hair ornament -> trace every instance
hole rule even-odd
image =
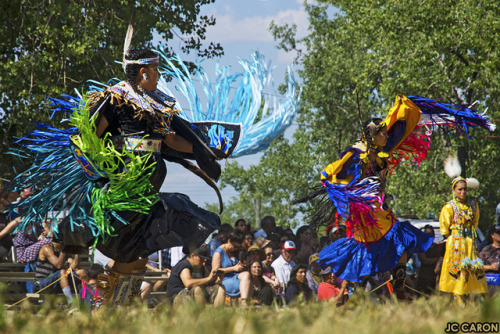
[[[466,182],[467,188],[477,190],[479,187],[479,181],[474,178],[464,178],[460,176],[462,171],[462,169],[458,160],[457,156],[453,156],[449,155],[444,163],[444,168],[446,173],[452,180],[452,188],[453,190],[456,184],[461,181]]]

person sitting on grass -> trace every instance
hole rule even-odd
[[[321,268],[320,268],[318,263],[317,262],[319,259],[318,253],[315,253],[310,256],[308,260],[309,264],[309,269],[307,270],[306,277],[308,284],[309,287],[313,292],[316,297],[318,293],[319,284],[320,285],[322,281],[320,273],[321,272]]]
[[[205,305],[207,302],[216,306],[224,305],[225,299],[225,291],[222,285],[222,275],[217,274],[217,270],[212,270],[205,278],[204,271],[205,260],[209,260],[209,249],[205,246],[201,246],[195,249],[185,258],[177,263],[172,270],[167,286],[167,297],[175,305],[183,302],[187,300],[193,300],[198,304]]]
[[[280,292],[280,283],[274,274],[268,275],[264,275],[264,268],[262,263],[266,258],[265,251],[261,249],[255,244],[249,247],[247,252],[247,256],[244,262],[246,267],[250,268],[250,274],[252,275],[251,267],[254,262],[260,262],[260,269],[261,273],[260,275],[263,279],[265,283],[271,286],[276,292]],[[254,286],[255,288],[255,283]]]

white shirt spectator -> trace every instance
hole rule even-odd
[[[295,262],[293,260],[289,262],[288,262],[284,259],[282,255],[281,255],[270,265],[274,268],[276,277],[278,278],[279,282],[284,284],[284,285],[288,284],[288,283],[290,279],[290,274],[292,269],[295,265]]]

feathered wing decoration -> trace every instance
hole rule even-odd
[[[40,223],[51,213],[57,215],[62,209],[74,228],[82,223],[90,227],[95,237],[104,237],[113,233],[108,220],[112,217],[116,217],[126,224],[115,212],[126,210],[147,213],[156,200],[149,178],[151,164],[148,155],[140,156],[127,151],[117,152],[109,138],[99,139],[95,133],[95,121],[90,118],[89,105],[85,99],[64,95],[65,100],[50,98],[51,104],[56,111],[63,111],[70,116],[64,121],[69,123],[70,127],[64,130],[38,123],[37,129],[18,141],[22,146],[9,152],[23,158],[30,158],[34,162],[24,173],[17,176],[10,186],[20,188],[31,187],[37,189],[36,194],[11,208],[20,210],[24,219],[17,229],[25,230],[32,221]],[[124,173],[115,173],[120,163],[126,166]],[[57,224],[52,224],[54,231],[58,233]],[[128,157],[128,162],[124,162],[123,155]]]
[[[446,132],[456,131],[471,137],[470,132],[470,128],[482,128],[490,131],[494,131],[496,127],[485,115],[485,113],[465,107],[457,105],[442,103],[431,99],[418,96],[408,96],[398,95],[394,105],[390,110],[385,120],[388,129],[389,139],[384,151],[389,154],[388,161],[391,170],[402,161],[409,165],[419,165],[427,156],[431,140],[430,136],[433,131],[439,129]]]
[[[278,98],[266,96],[265,89],[274,89],[270,68],[270,64],[266,63],[263,56],[256,52],[252,56],[252,61],[241,60],[242,72],[231,74],[229,66],[216,67],[216,77],[211,80],[199,63],[196,72],[197,79],[193,79],[186,66],[178,56],[168,57],[162,50],[158,50],[163,60],[160,71],[162,75],[174,78],[175,88],[187,99],[187,106],[182,111],[181,116],[191,122],[210,121],[233,123],[241,123],[242,134],[238,145],[231,155],[235,157],[257,153],[268,147],[272,140],[281,134],[291,123],[299,107],[300,94],[293,73],[289,68],[288,74],[287,91],[281,102]],[[174,96],[167,87],[167,82],[162,77],[158,88]],[[204,91],[204,96],[198,92]],[[202,89],[196,89],[199,85]]]
[[[384,121],[388,131],[388,139],[383,151],[388,154],[388,162],[389,170],[392,171],[400,162],[404,160],[406,164],[414,165],[418,166],[423,159],[427,158],[427,153],[430,143],[430,139],[428,135],[424,133],[415,130],[421,118],[421,111],[412,101],[403,95],[398,95],[393,106],[389,111]]]
[[[422,117],[418,126],[419,128],[425,126],[430,130],[436,127],[438,127],[445,131],[455,130],[469,136],[470,128],[482,128],[490,131],[494,131],[496,127],[485,114],[487,112],[483,112],[459,105],[445,103],[419,96],[407,96],[422,111]]]

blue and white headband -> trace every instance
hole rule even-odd
[[[147,58],[135,60],[128,60],[124,58],[122,64],[122,66],[125,73],[126,66],[131,64],[144,65],[148,65],[156,63],[160,62],[159,61],[159,57],[154,57],[156,58]]]

